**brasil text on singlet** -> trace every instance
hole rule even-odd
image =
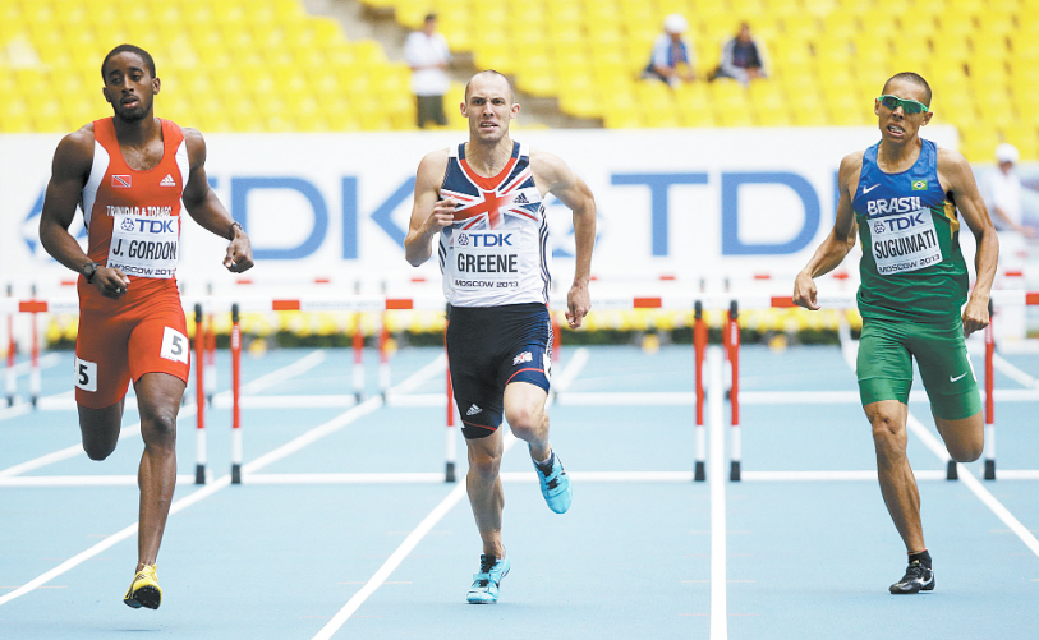
[[[442,230],[438,251],[445,297],[452,306],[484,307],[535,302],[547,304],[550,280],[549,267],[548,230],[541,194],[535,186],[527,147],[515,141],[510,159],[499,174],[490,178],[479,176],[467,163],[463,143],[451,149],[439,197],[460,202],[455,211],[455,223]]]

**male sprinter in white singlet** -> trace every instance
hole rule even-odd
[[[462,113],[469,121],[469,142],[425,155],[418,168],[413,212],[405,244],[406,260],[416,267],[430,258],[432,237],[441,233],[438,252],[449,309],[447,341],[452,383],[470,458],[466,486],[483,544],[480,569],[467,596],[468,603],[494,603],[498,599],[500,583],[511,567],[501,537],[504,498],[499,473],[504,440],[498,428],[504,415],[516,437],[527,442],[547,505],[556,513],[566,513],[573,497],[569,478],[549,442],[549,418],[545,409],[549,385],[552,333],[547,307],[550,283],[548,229],[542,198],[549,191],[573,211],[576,242],[575,280],[568,293],[566,315],[571,328],[579,327],[590,306],[588,287],[596,223],[595,201],[587,185],[558,157],[531,149],[509,138],[509,124],[520,113],[507,78],[491,70],[475,74],[466,86]]]

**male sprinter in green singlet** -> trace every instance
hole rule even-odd
[[[989,293],[996,269],[998,248],[996,235],[969,164],[958,152],[941,148],[919,137],[919,129],[931,120],[929,84],[916,73],[899,73],[888,80],[874,106],[883,139],[876,145],[842,158],[838,178],[839,199],[834,228],[796,278],[793,301],[804,308],[819,309],[814,278],[836,268],[854,245],[857,227],[864,249],[860,264],[860,287],[856,298],[863,323],[856,369],[862,404],[872,427],[883,499],[909,554],[909,566],[903,578],[888,588],[895,595],[934,589],[934,577],[921,526],[918,489],[906,455],[907,402],[913,376],[911,356],[917,360],[936,425],[952,458],[959,462],[975,461],[982,453],[984,433],[979,390],[966,351],[965,336],[988,325]],[[968,271],[958,243],[957,208],[977,241],[975,285],[968,300]]]

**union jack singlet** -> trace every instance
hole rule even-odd
[[[452,148],[440,193],[440,198],[456,200],[455,223],[442,229],[438,251],[445,297],[452,306],[469,307],[485,307],[535,302],[547,304],[550,286],[548,231],[544,205],[529,164],[529,148],[515,141],[511,157],[502,171],[491,179],[480,176],[466,162],[464,143]]]

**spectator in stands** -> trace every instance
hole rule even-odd
[[[431,13],[425,16],[423,30],[410,33],[405,44],[405,54],[406,60],[413,72],[412,81],[412,89],[417,101],[417,126],[423,129],[428,122],[443,126],[447,124],[447,119],[443,104],[443,97],[449,87],[449,79],[446,71],[450,60],[450,53],[448,45],[443,35],[437,31],[437,14]]]
[[[992,210],[999,231],[1012,231],[1026,238],[1033,238],[1037,235],[1035,229],[1022,224],[1021,194],[1022,190],[1021,182],[1015,168],[1019,155],[1017,148],[1009,143],[998,144],[995,152],[998,165],[998,172],[992,175],[989,185],[989,194]]]
[[[769,61],[767,51],[762,41],[752,35],[749,23],[743,20],[740,24],[737,34],[723,45],[720,65],[716,70],[712,79],[723,78],[733,78],[747,86],[752,79],[768,77],[769,67]]]
[[[684,16],[676,13],[667,16],[664,23],[664,32],[657,37],[654,43],[650,61],[643,73],[643,78],[655,78],[674,86],[683,81],[690,82],[695,80],[695,53],[687,39],[682,36],[688,28],[688,23]]]

